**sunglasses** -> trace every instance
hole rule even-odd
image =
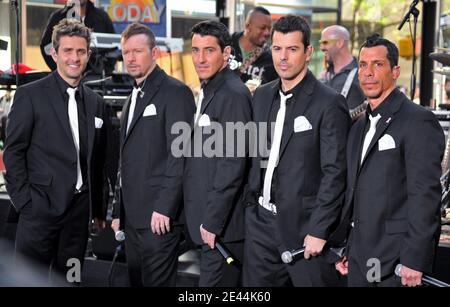
[[[326,40],[320,40],[319,43],[325,45],[329,45],[327,44],[333,43],[339,40],[340,39],[328,39]]]

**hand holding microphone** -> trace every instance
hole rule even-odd
[[[446,283],[426,275],[419,272],[403,266],[402,264],[398,264],[395,269],[395,274],[400,277],[402,278],[402,284],[409,286],[417,286],[421,285],[421,282],[426,285],[428,285],[436,287],[450,287],[450,285]],[[402,270],[402,269],[411,271],[412,273],[416,272],[421,273],[415,276],[410,274],[407,275],[409,276],[403,276],[401,275],[406,275]],[[403,280],[406,279],[404,284]],[[416,279],[419,278],[419,280]]]
[[[215,246],[224,258],[226,260],[227,264],[231,264],[234,262],[234,258],[232,257],[231,253],[222,242],[218,239],[217,238],[215,245]]]
[[[234,258],[232,257],[231,253],[215,234],[203,228],[203,224],[201,225],[200,226],[200,232],[203,242],[208,245],[211,249],[216,248],[221,254],[224,258],[228,264],[230,264],[234,262]]]
[[[286,264],[303,257],[303,258],[308,259],[315,256],[320,255],[327,241],[310,235],[307,235],[304,240],[304,243],[302,248],[292,250],[283,252],[281,256],[282,260]]]
[[[124,231],[120,229],[120,219],[113,219],[111,225],[111,227],[114,232],[116,241],[121,242],[125,240],[125,235]]]
[[[305,248],[300,248],[302,249],[297,249],[283,252],[281,256],[282,261],[287,264],[292,262],[293,261],[304,257]]]

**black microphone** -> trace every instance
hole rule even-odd
[[[216,240],[215,246],[224,258],[226,260],[227,264],[231,264],[234,262],[234,258],[232,257],[231,253],[226,247],[220,240]]]
[[[304,256],[305,249],[303,248],[299,249],[297,249],[283,252],[281,256],[282,261],[287,264],[290,263],[296,259]]]
[[[422,282],[426,285],[428,285],[436,287],[450,287],[450,285],[444,282],[423,274],[422,277]],[[401,277],[401,274],[402,264],[398,264],[395,269],[395,274],[399,277]]]
[[[410,16],[410,14],[414,14],[415,10],[418,10],[415,8],[418,3],[419,3],[419,0],[413,0],[413,1],[410,6],[407,13],[406,13],[398,27],[397,30],[401,30],[404,24],[409,20]]]

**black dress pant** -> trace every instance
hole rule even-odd
[[[173,287],[176,283],[177,266],[178,262],[179,246],[181,238],[181,226],[171,226],[171,232],[163,235],[153,234],[150,228],[140,229],[135,229],[126,219],[125,226],[125,232],[126,236],[125,243],[125,248],[130,285],[134,287]]]
[[[283,263],[281,259],[281,255],[286,249],[281,242],[281,238],[276,223],[276,215],[257,204],[246,209],[246,235],[244,253],[244,273],[243,278],[244,286],[249,287],[282,287],[286,286],[311,287],[338,286],[338,274],[333,264],[327,263],[323,256],[312,257],[308,260],[303,259],[299,259],[288,264]],[[303,242],[298,242],[300,247]]]
[[[361,271],[357,262],[351,257],[349,257],[348,268],[349,271],[347,281],[348,279],[348,286],[351,287],[400,287],[402,286],[401,282],[401,278],[397,276],[393,273],[383,278],[381,278],[380,282],[369,282],[367,276]]]
[[[59,217],[53,217],[46,213],[38,210],[33,210],[33,206],[32,202],[26,205],[20,212],[16,236],[16,261],[29,263],[35,268],[34,272],[41,275],[41,280],[51,276],[51,283],[61,285],[67,281],[66,277],[67,271],[76,266],[73,260],[78,261],[81,265],[83,264],[89,232],[89,219],[90,215],[89,202],[89,195],[88,190],[78,194],[74,194],[72,201],[65,213]],[[49,275],[49,268],[51,268],[51,275]]]

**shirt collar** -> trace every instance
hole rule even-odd
[[[390,107],[392,103],[395,98],[395,90],[393,90],[385,99],[385,100],[381,102],[375,110],[371,110],[370,104],[367,105],[367,113],[366,111],[367,116],[370,115],[375,116],[379,114],[383,117],[384,117],[388,114]]]
[[[291,89],[288,91],[283,91],[282,88],[282,83],[280,79],[279,85],[279,89],[284,95],[288,95],[292,93],[294,97],[297,97],[305,86],[310,76],[310,74],[309,70],[308,70],[303,79],[296,85]]]
[[[206,92],[213,91],[221,84],[223,79],[225,79],[225,76],[230,70],[227,65],[221,70],[215,74],[212,78],[207,81],[201,81],[201,85],[204,91],[204,92],[206,96]]]
[[[329,71],[333,76],[341,73],[348,72],[355,68],[358,68],[358,63],[355,57],[352,57],[352,61],[341,69],[339,72],[339,73],[336,74],[334,70],[334,66],[332,62],[330,62]]]
[[[154,69],[153,70],[141,83],[137,84],[135,80],[133,82],[133,87],[143,89],[148,85],[151,84],[153,80],[157,75],[160,69],[158,65],[155,65]]]
[[[67,88],[74,88],[74,87],[70,85],[62,78],[58,72],[59,71],[55,71],[54,74],[56,80],[61,93],[65,96],[65,95],[69,95],[67,93]],[[80,96],[82,100],[83,98],[83,87],[80,82],[80,84],[76,87],[77,89],[76,94],[77,92]]]

